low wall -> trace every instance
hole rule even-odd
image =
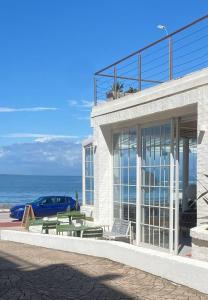
[[[79,253],[82,254],[96,256],[110,259],[153,274],[167,279],[179,284],[185,285],[189,287],[208,294],[208,286],[207,282],[208,274],[208,262],[204,262],[188,258],[176,256],[168,253],[165,253],[150,249],[134,246],[126,243],[101,240],[83,239],[74,237],[58,236],[48,235],[36,233],[22,232],[7,230],[2,230],[0,233],[0,239],[5,240],[39,246],[59,250]]]
[[[195,259],[197,259],[208,262],[208,224],[205,224],[191,229],[190,236],[191,234],[192,240],[192,257]]]

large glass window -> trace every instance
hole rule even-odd
[[[85,204],[88,205],[93,205],[94,203],[94,157],[93,144],[88,144],[90,145],[85,146]]]
[[[170,210],[170,165],[171,143],[171,124],[165,124],[149,128],[143,128],[141,131],[142,142],[141,149],[141,189],[141,236],[142,242],[165,248],[169,248]]]
[[[113,135],[113,171],[114,199],[114,218],[119,218],[132,221],[134,228],[136,223],[136,167],[137,145],[136,131],[135,127],[130,129],[127,129]]]

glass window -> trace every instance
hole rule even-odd
[[[113,134],[113,168],[114,200],[114,218],[119,218],[132,221],[135,232],[136,216],[136,167],[137,147],[137,143],[136,130],[134,127],[129,129],[121,130],[121,132]]]
[[[94,203],[94,155],[93,144],[90,144],[85,147],[85,201],[87,205],[93,205]]]
[[[141,173],[142,177],[141,182],[142,195],[141,204],[141,228],[142,242],[151,244],[157,246],[168,248],[169,244],[169,237],[170,193],[170,162],[171,140],[171,128],[170,124],[163,124],[165,125],[160,125],[150,128],[145,128],[141,130],[142,150],[142,156],[141,160],[142,164],[141,169]]]

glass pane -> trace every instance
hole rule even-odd
[[[141,191],[141,200],[142,204],[149,205],[149,196],[150,198],[149,188],[143,187]]]
[[[142,241],[145,243],[149,243],[149,226],[142,226]]]
[[[91,159],[91,154],[90,147],[86,147],[85,150],[85,161],[90,161]]]
[[[122,169],[118,168],[114,168],[113,172],[113,176],[114,184],[120,184],[120,170]]]
[[[129,193],[128,189],[128,185],[124,186],[122,186],[122,198],[121,198],[123,203],[126,202],[124,203],[128,203],[128,191]]]
[[[121,184],[129,185],[128,184],[128,168],[122,168],[121,171]]]
[[[167,247],[168,243],[169,225],[169,218],[170,212],[169,208],[170,204],[170,161],[171,139],[171,128],[170,124],[163,124],[165,125],[160,125],[150,128],[146,128],[142,129],[141,134],[142,146],[141,144],[142,152],[142,157],[141,182],[142,186],[141,193],[141,203],[148,206],[142,208],[142,223],[146,224],[146,228],[142,227],[142,235],[149,234],[149,238],[143,236],[142,239],[153,245],[164,247]],[[168,207],[165,209],[159,208],[161,207]],[[160,228],[163,228],[162,233]]]
[[[124,220],[128,220],[129,219],[128,212],[128,204],[123,204],[122,207],[122,217]]]
[[[169,186],[170,184],[170,168],[168,167],[162,167],[161,170],[161,186]]]
[[[113,161],[114,167],[120,167],[120,151],[116,150],[115,152],[114,150]]]
[[[136,185],[136,168],[131,168],[133,167],[129,168],[129,185]]]
[[[135,203],[136,205],[136,186],[129,186],[129,203]]]
[[[128,150],[124,149],[126,150],[121,150],[121,166],[124,167],[128,167],[129,155],[129,150],[127,149]]]
[[[130,129],[129,133],[130,137],[129,140],[130,138],[130,143],[129,147],[132,148],[136,148],[137,146],[136,131],[136,129],[132,128],[134,129]]]
[[[90,164],[91,163],[87,162],[85,164],[85,174],[86,176],[90,176]]]
[[[153,243],[155,246],[159,246],[159,235],[160,229],[156,227],[153,227],[153,234],[154,240],[153,238]]]
[[[113,158],[114,168],[113,172],[114,192],[114,217],[118,217],[136,222],[136,169],[137,147],[137,143],[136,128],[131,128],[129,129],[121,130],[121,132],[114,135],[113,140]],[[120,208],[117,206],[120,205]],[[119,208],[120,210],[118,214]]]
[[[86,199],[86,204],[91,205],[93,201],[93,196],[92,191],[86,191],[85,195]]]
[[[142,167],[142,172],[141,170],[142,174],[142,185],[145,186],[149,186],[150,184],[150,168],[144,167],[146,168]]]
[[[128,149],[129,147],[129,133],[130,132],[126,131],[122,133],[121,144],[121,149]]]
[[[86,184],[85,189],[87,190],[91,190],[91,181],[89,177],[86,177],[85,180],[85,186]]]
[[[120,202],[120,185],[114,185],[114,201],[119,202]]]
[[[114,202],[114,218],[120,218],[120,216],[121,206],[119,202]]]
[[[129,220],[136,222],[136,205],[134,205],[130,204],[129,207]]]
[[[154,208],[154,226],[159,226],[159,208]]]
[[[149,224],[150,223],[149,216],[149,207],[143,207],[143,223],[145,224]]]
[[[136,159],[137,155],[136,148],[131,148],[129,151],[129,165],[132,166],[136,166]]]
[[[113,148],[115,149],[119,149],[120,142],[121,136],[121,134],[119,133],[115,133],[113,136]]]

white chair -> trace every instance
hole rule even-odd
[[[129,221],[115,218],[114,221],[111,231],[104,231],[103,236],[106,239],[111,240],[115,240],[119,238],[125,238],[129,239],[130,243],[132,243],[132,236],[131,221]]]

